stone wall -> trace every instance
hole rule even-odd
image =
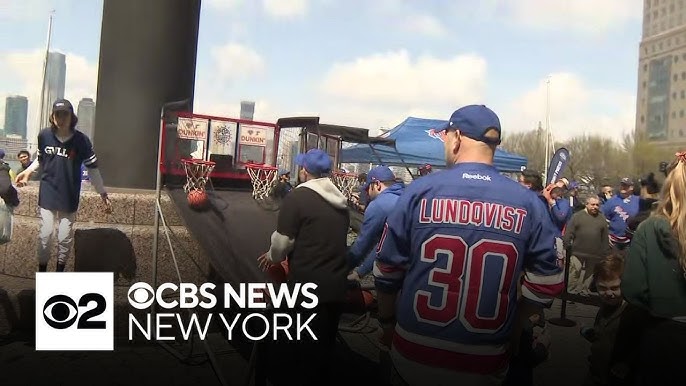
[[[110,193],[113,209],[113,214],[104,214],[99,194],[86,189],[82,194],[75,225],[74,247],[67,263],[67,271],[115,272],[115,285],[126,286],[139,281],[152,282],[152,249],[154,234],[155,196],[153,191],[117,192]],[[0,273],[25,278],[34,278],[37,267],[36,257],[40,222],[38,206],[38,186],[32,185],[19,189],[21,204],[15,210],[15,221],[12,241],[0,247]],[[171,199],[163,192],[161,198],[162,212],[169,228],[169,234],[183,282],[203,283],[210,272],[209,262],[203,251],[183,224]],[[179,282],[163,226],[159,227],[158,282]],[[48,266],[48,271],[54,271],[56,266],[56,232],[53,242],[54,252]]]
[[[151,191],[114,191],[109,194],[113,207],[113,213],[108,215],[103,212],[100,197],[85,184],[75,225],[74,247],[67,263],[66,271],[89,272],[115,272],[115,316],[116,336],[126,337],[126,317],[131,310],[128,305],[127,290],[131,284],[141,281],[152,283],[152,247],[155,230],[153,226],[155,217],[155,194]],[[19,189],[21,204],[15,211],[12,241],[0,247],[0,337],[15,331],[33,331],[35,321],[35,273],[38,267],[36,258],[40,220],[37,202],[38,186],[33,184]],[[161,205],[181,277],[181,281],[199,284],[207,281],[211,271],[209,261],[202,249],[184,225],[167,193],[162,192]],[[157,272],[157,284],[165,282],[180,282],[165,233],[164,227],[160,226]],[[53,252],[47,271],[54,271],[56,267],[56,232],[53,241]]]

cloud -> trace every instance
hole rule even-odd
[[[475,54],[457,55],[451,58],[443,59],[428,55],[412,58],[407,50],[382,53],[360,58],[347,62],[335,63],[322,80],[321,91],[326,95],[342,100],[408,107],[442,105],[446,104],[453,105],[480,100],[485,90],[487,65],[485,59]]]
[[[308,0],[262,0],[263,8],[267,14],[275,18],[293,18],[305,16],[308,10]]]
[[[417,9],[409,2],[401,0],[376,0],[367,4],[366,11],[375,14],[381,22],[386,22],[389,28],[398,29],[432,38],[444,37],[449,31],[437,16],[424,12],[424,8]]]
[[[643,0],[559,0],[555,1],[539,0],[497,0],[488,2],[488,8],[493,12],[500,8],[503,12],[504,19],[525,27],[542,30],[558,30],[569,29],[587,33],[597,34],[622,25],[628,22],[640,21],[642,17],[643,5]]]
[[[227,98],[225,90],[235,87],[237,83],[260,76],[266,72],[266,64],[261,55],[249,47],[232,42],[211,48],[211,61],[207,67],[198,67],[198,74],[195,87],[194,109],[195,113],[226,117],[239,117],[241,100],[237,99]],[[262,99],[256,98],[256,104],[255,119],[270,119],[275,118],[270,114],[269,103]]]
[[[236,118],[240,118],[240,100],[223,100],[212,97],[211,93],[199,90],[195,97],[193,109],[195,113],[219,117]],[[275,123],[278,118],[282,116],[278,112],[274,110],[272,103],[266,99],[260,99],[255,101],[255,111],[254,120],[258,121]]]
[[[550,126],[555,140],[564,140],[580,134],[599,134],[619,141],[625,133],[632,132],[635,126],[635,117],[636,99],[634,93],[599,88],[572,73],[558,73],[550,75]],[[546,111],[547,89],[546,79],[542,79],[536,87],[521,94],[509,106],[505,107],[501,115],[504,133],[529,130],[537,127],[539,121],[546,125]]]
[[[379,127],[393,128],[408,116],[447,119],[456,106],[482,102],[486,84],[486,61],[477,55],[467,54],[444,59],[428,56],[411,57],[407,51],[381,53],[334,64],[319,82],[314,94],[298,100],[282,100],[277,104],[267,104],[267,108],[261,108],[258,101],[255,115],[272,122],[283,116],[320,116],[321,122],[369,128],[374,135]],[[238,114],[238,101],[223,109]]]
[[[44,54],[43,49],[36,49],[31,51],[9,52],[0,57],[0,84],[5,85],[0,91],[6,95],[17,94],[26,96],[29,100],[29,112],[28,117],[29,139],[34,138],[37,133],[38,111],[40,100],[41,85]],[[66,67],[65,98],[70,100],[76,109],[79,100],[85,97],[96,98],[97,78],[97,64],[89,61],[81,55],[66,52]]]
[[[431,37],[441,37],[447,35],[447,30],[443,24],[436,18],[430,15],[420,14],[418,15],[412,15],[407,17],[404,23],[402,23],[403,28],[411,32]]]
[[[255,51],[249,47],[236,43],[229,43],[222,46],[216,46],[211,49],[211,57],[213,61],[212,65],[216,72],[213,72],[213,77],[217,77],[223,82],[230,82],[237,79],[242,79],[262,74],[265,69],[265,62],[261,56]]]

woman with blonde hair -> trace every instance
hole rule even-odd
[[[625,269],[621,284],[621,290],[628,303],[644,311],[648,315],[641,337],[633,336],[632,339],[640,339],[640,358],[638,362],[637,375],[638,384],[653,385],[686,385],[686,377],[683,371],[683,356],[686,351],[686,152],[679,152],[670,166],[670,171],[664,183],[659,204],[650,217],[641,223],[635,233],[626,258]]]

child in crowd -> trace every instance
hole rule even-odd
[[[580,334],[591,343],[591,353],[589,357],[589,372],[585,386],[601,386],[609,385],[610,364],[612,352],[614,345],[621,316],[627,304],[623,299],[620,288],[624,264],[623,259],[616,254],[611,254],[595,266],[594,278],[599,296],[602,300],[602,304],[596,316],[593,327],[583,327]]]

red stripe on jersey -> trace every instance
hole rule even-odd
[[[405,271],[405,268],[403,267],[396,266],[390,265],[380,262],[377,261],[376,264],[377,268],[383,273],[392,273],[400,271]]]
[[[407,340],[395,333],[393,340],[393,347],[404,357],[409,360],[426,366],[462,372],[484,374],[492,374],[503,370],[508,365],[509,359],[509,354],[507,351],[496,355],[481,355],[460,353],[421,345]]]
[[[563,292],[565,287],[564,282],[553,284],[537,284],[529,282],[525,280],[523,284],[531,291],[535,293],[541,294],[547,296],[553,297],[557,296]]]

